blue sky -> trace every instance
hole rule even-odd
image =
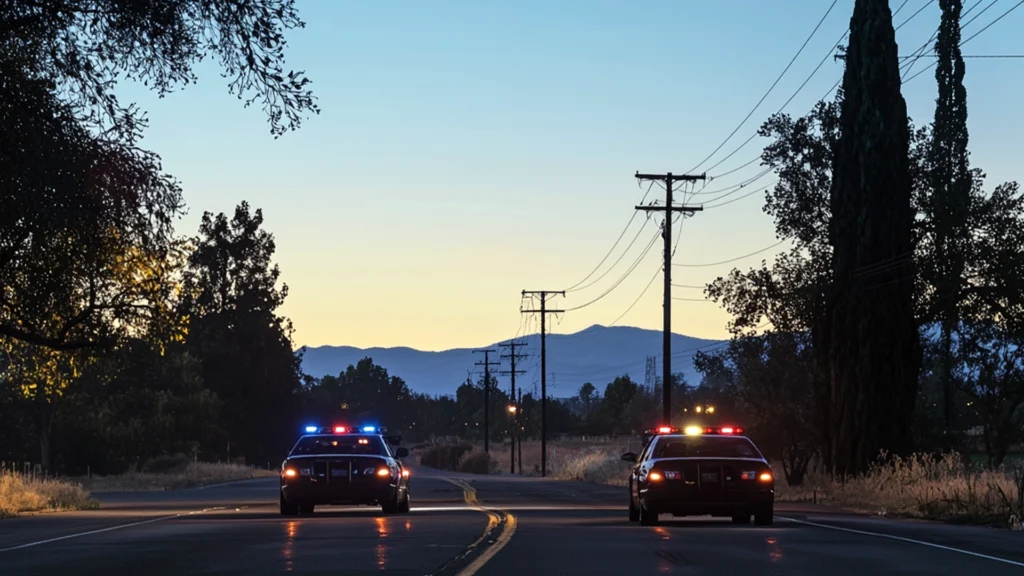
[[[179,228],[192,235],[203,211],[230,211],[242,199],[263,210],[291,296],[282,311],[295,321],[297,345],[409,346],[432,350],[481,345],[512,336],[520,326],[519,293],[522,289],[563,289],[585,277],[609,250],[642,196],[633,172],[685,172],[706,157],[742,120],[791,59],[831,3],[825,0],[610,1],[602,0],[546,2],[298,0],[297,6],[308,27],[290,33],[289,66],[307,71],[323,111],[297,131],[274,141],[260,112],[231,97],[215,66],[200,66],[200,83],[160,100],[136,86],[122,86],[122,95],[149,111],[150,125],[144,145],[162,154],[165,168],[182,181],[190,211]],[[988,171],[991,184],[1021,178],[1019,163],[1024,116],[1019,109],[1024,60],[967,60],[972,162]],[[775,243],[771,221],[762,213],[763,195],[759,194],[699,214],[684,223],[676,263],[706,263],[740,256]],[[754,115],[704,168],[713,176],[755,159],[764,143],[758,138],[713,170],[709,168],[742,143],[791,96],[847,28],[854,0],[840,0],[795,64]],[[615,320],[640,294],[659,268],[659,243],[628,278],[599,302],[561,318],[551,329],[566,333]],[[712,303],[675,301],[673,330],[698,337],[724,337],[727,314]],[[1024,54],[1024,41],[1013,37],[1024,21],[1023,8],[1009,15],[963,48],[965,54]],[[896,23],[928,6],[897,33],[901,54],[909,54],[928,39],[939,22],[938,2],[908,0]],[[829,59],[785,111],[803,115],[842,75],[842,63]],[[570,308],[598,297],[624,273],[656,231],[652,221],[621,264],[593,287],[569,294],[560,304]],[[927,71],[903,88],[916,123],[930,122],[934,104],[934,75]],[[657,280],[619,324],[661,328],[661,285]],[[732,269],[727,266],[673,269],[675,283],[700,285]],[[708,191],[738,184],[763,170],[755,164],[709,183]],[[1016,3],[1002,0],[964,30],[965,39]],[[637,217],[619,250],[633,237],[644,218]],[[699,298],[702,291],[679,288],[675,296]],[[767,252],[735,265],[754,266]],[[770,186],[770,174],[750,186]]]

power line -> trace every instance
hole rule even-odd
[[[568,293],[586,289],[602,280],[612,270],[616,267],[630,250],[645,229],[649,220],[645,220],[643,225],[638,229],[637,233],[626,248],[620,255],[617,260],[600,275],[591,282],[585,285],[572,288],[564,290]]]
[[[656,233],[640,255],[621,277],[610,287],[604,292],[595,298],[581,305],[565,309],[566,312],[579,310],[594,304],[610,294],[613,291],[632,273],[648,254],[660,235]]]
[[[787,241],[789,239],[783,239],[776,243],[751,253],[731,259],[716,262],[697,264],[673,264],[673,266],[694,268],[699,267],[710,267],[734,262],[759,254],[776,247]]]
[[[900,65],[900,67],[904,72],[900,80],[904,82],[916,63],[924,56],[926,51],[936,38],[939,33],[941,27],[941,23],[931,35],[928,40],[912,53],[912,56],[906,58],[914,58],[909,62]],[[969,25],[975,20],[996,4],[1000,0],[993,0],[989,5],[967,22],[961,25],[961,30]],[[968,10],[961,14],[959,20],[960,22],[985,0],[977,0]]]
[[[782,113],[785,109],[803,90],[829,58],[834,56],[834,52],[838,49],[849,34],[848,28],[802,83],[774,114]],[[750,137],[717,163],[706,170],[711,171],[726,161],[744,148],[759,135],[757,130]],[[762,157],[759,155],[740,167],[710,178],[712,179],[724,176],[735,172],[744,167],[748,166]],[[816,103],[826,99],[839,85],[843,79],[839,79]],[[920,10],[896,27],[897,30],[915,18],[920,12]],[[894,18],[903,8],[907,4],[907,0],[892,14]]]
[[[692,173],[709,160],[724,146],[749,119],[771,93],[782,79],[819,29],[821,25],[831,12],[839,0],[834,0],[826,12],[782,72],[771,86],[746,116],[726,138],[707,157],[692,168],[686,171]]]
[[[636,217],[638,213],[634,212],[616,241],[608,252],[595,268],[595,269],[580,281],[563,291],[567,292],[576,290],[579,285],[584,283],[595,273],[596,273],[608,258],[614,251],[617,246]],[[649,186],[642,199],[641,200],[641,204],[645,201],[651,190],[654,183],[652,182]]]
[[[613,321],[608,326],[613,326],[616,324],[630,312],[643,297],[653,284],[653,283],[662,272],[664,264],[660,264],[655,273],[636,299],[632,302],[628,308]],[[680,229],[678,234],[677,234],[675,246],[673,248],[672,255],[674,255],[678,247],[682,229],[682,222],[686,222],[680,215],[679,219],[680,223]]]
[[[972,40],[1011,13],[1022,5],[1024,5],[1024,0],[1022,0],[1016,4],[983,28],[967,39],[961,42],[958,46],[963,47],[968,42]],[[937,60],[936,60],[920,71],[909,78],[903,81],[904,84],[908,83],[937,65]]]
[[[745,194],[732,199],[727,201],[716,204],[709,205],[704,207],[706,209],[711,209],[727,205],[737,201],[742,200],[750,196],[759,192],[763,191],[767,192],[767,189],[763,189],[759,187],[759,188]]]

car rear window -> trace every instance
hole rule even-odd
[[[291,455],[366,455],[383,456],[387,455],[385,446],[379,436],[346,435],[342,436],[303,436],[291,450]]]
[[[652,455],[653,458],[681,458],[685,457],[732,458],[760,458],[761,456],[751,442],[745,438],[706,436],[688,436],[686,437],[665,437],[659,438]]]

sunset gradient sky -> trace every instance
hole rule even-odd
[[[296,345],[408,346],[429,350],[485,345],[512,336],[520,325],[519,294],[522,289],[564,289],[586,276],[608,251],[642,197],[633,172],[685,172],[706,157],[743,119],[800,47],[831,2],[824,0],[609,1],[587,0],[544,2],[299,0],[298,7],[308,27],[290,34],[289,65],[307,71],[323,111],[297,131],[274,141],[259,109],[244,109],[211,64],[200,67],[200,83],[161,100],[135,86],[122,86],[122,96],[149,111],[151,123],[144,145],[162,154],[165,168],[182,181],[190,211],[179,229],[194,235],[202,211],[230,211],[242,199],[263,210],[290,296],[282,312],[294,320]],[[1018,167],[1024,119],[1019,107],[1024,60],[967,60],[972,162],[988,171],[991,185],[1024,176]],[[697,264],[733,258],[775,243],[771,220],[762,213],[763,194],[756,194],[686,220],[675,262]],[[704,168],[713,176],[754,160],[764,143],[758,138],[713,170],[709,168],[742,143],[791,96],[847,28],[854,0],[840,0],[795,64],[754,115]],[[598,303],[563,317],[551,330],[564,333],[614,321],[638,296],[659,268],[660,241],[625,281]],[[725,337],[726,313],[708,302],[674,301],[674,331],[697,337]],[[964,48],[964,54],[1024,54],[1024,40],[1013,35],[1024,23],[1023,8],[1010,14]],[[786,110],[804,114],[842,75],[842,63],[829,59]],[[559,302],[567,308],[599,296],[625,272],[656,231],[652,221],[622,262],[600,282]],[[940,14],[934,1],[898,32],[901,54],[910,54],[933,34]],[[931,121],[935,76],[929,70],[903,88],[913,117],[918,124]],[[658,280],[620,324],[661,328],[661,287]],[[729,271],[732,265],[674,269],[674,282],[697,286]],[[711,191],[739,184],[762,171],[757,163],[709,183]],[[1002,1],[965,29],[965,39],[1012,6]],[[895,20],[899,24],[929,1],[909,0]],[[637,216],[619,249],[624,248],[645,218]],[[701,290],[678,288],[677,297],[701,298]],[[753,266],[772,250],[734,265]],[[770,175],[750,185],[763,189],[774,181]]]

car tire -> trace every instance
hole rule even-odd
[[[410,512],[411,506],[411,497],[407,491],[405,496],[397,506],[397,512],[400,514],[406,514]]]
[[[659,523],[659,516],[657,512],[649,509],[641,503],[639,511],[639,522],[641,526],[657,526]]]
[[[754,524],[761,526],[769,526],[773,525],[774,515],[774,509],[773,505],[769,505],[758,510],[754,515]]]
[[[300,514],[307,514],[311,515],[314,513],[315,505],[313,504],[305,504],[298,507]]]
[[[751,518],[751,514],[745,514],[741,515],[732,515],[732,522],[735,524],[739,524],[746,525],[750,523]]]
[[[289,516],[299,514],[299,508],[297,504],[287,502],[282,491],[280,495],[280,514]]]
[[[384,514],[394,514],[398,511],[400,502],[399,502],[397,494],[393,499],[386,500],[381,502],[381,509]]]
[[[640,519],[640,512],[635,506],[632,496],[631,494],[629,499],[628,514],[628,518],[630,522],[638,522]]]

